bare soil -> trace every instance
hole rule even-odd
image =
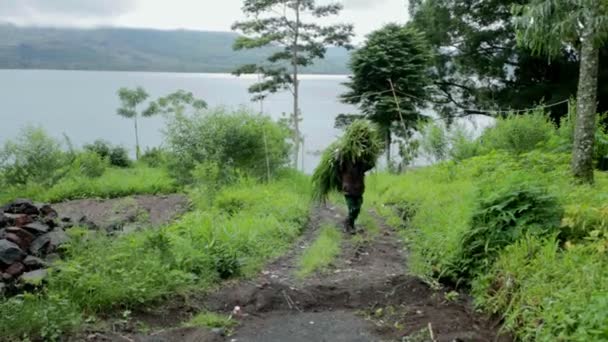
[[[342,210],[332,207],[321,207],[313,210],[308,228],[289,253],[269,264],[256,278],[228,283],[217,290],[197,298],[182,298],[133,315],[133,320],[115,332],[90,335],[85,340],[96,341],[143,341],[147,342],[196,341],[267,342],[278,341],[350,341],[511,341],[510,336],[499,336],[495,322],[473,312],[468,298],[464,294],[448,301],[445,291],[433,289],[421,280],[409,274],[407,268],[407,254],[397,232],[377,219],[381,232],[370,236],[363,226],[362,237],[355,238],[345,235],[341,254],[329,269],[301,280],[295,276],[299,257],[316,238],[321,223],[330,222],[341,228]],[[225,336],[221,332],[211,333],[203,328],[180,329],[181,324],[203,309],[229,315],[237,305],[242,313],[234,316],[239,325],[231,336]],[[148,333],[137,332],[138,324],[148,327]]]
[[[169,223],[187,210],[189,206],[187,196],[180,194],[171,195],[144,195],[106,200],[98,199],[90,199],[76,200],[54,204],[53,207],[61,217],[70,217],[75,224],[82,224],[90,227],[114,231],[134,229],[144,226],[157,227]]]

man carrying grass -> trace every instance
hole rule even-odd
[[[342,187],[348,209],[348,215],[344,223],[344,231],[351,234],[356,234],[355,222],[360,213],[363,202],[363,196],[365,189],[365,173],[373,168],[373,166],[363,161],[352,162],[348,161],[341,164],[340,175]]]
[[[330,192],[338,191],[344,194],[348,208],[348,216],[344,224],[344,231],[352,234],[356,233],[355,222],[359,215],[363,201],[363,195],[365,188],[365,173],[373,168],[383,148],[376,127],[366,120],[356,120],[346,130],[344,136],[332,144],[325,150],[312,178],[313,192],[313,198],[320,202],[325,203]]]

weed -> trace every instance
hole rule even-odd
[[[227,335],[231,335],[231,331],[238,323],[229,316],[224,315],[211,312],[202,312],[191,318],[188,322],[184,323],[184,326],[189,327],[217,328],[223,328],[227,330]]]
[[[322,271],[328,267],[339,254],[342,237],[342,235],[338,229],[334,226],[329,224],[323,224],[318,237],[314,242],[301,257],[299,261],[299,268],[297,272],[298,277],[303,278],[316,271]]]

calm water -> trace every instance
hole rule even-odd
[[[0,98],[2,105],[0,113],[0,143],[17,136],[20,128],[28,124],[40,125],[53,136],[60,138],[63,133],[67,134],[77,146],[102,138],[116,144],[122,144],[131,149],[135,143],[132,122],[115,114],[119,102],[116,94],[117,88],[143,86],[155,98],[180,89],[190,91],[207,102],[210,106],[249,107],[259,109],[259,103],[251,103],[247,88],[256,81],[255,77],[238,78],[227,74],[197,74],[67,71],[25,70],[0,70]],[[319,160],[312,152],[325,148],[340,133],[332,127],[337,114],[351,112],[353,107],[339,103],[336,97],[345,90],[341,83],[347,80],[346,76],[315,76],[303,76],[302,84],[301,107],[304,118],[302,129],[305,139],[305,149],[304,164],[306,171],[310,172]],[[165,122],[161,117],[140,120],[140,142],[143,147],[159,146],[163,140],[162,129]],[[275,118],[280,118],[282,114],[291,112],[292,105],[290,93],[271,95],[264,103],[264,112]]]

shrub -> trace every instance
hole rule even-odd
[[[168,159],[167,152],[163,149],[158,147],[150,148],[152,149],[147,148],[140,158],[140,161],[151,167],[158,167],[166,165]]]
[[[78,154],[73,164],[73,172],[77,175],[83,175],[89,178],[97,178],[102,176],[106,170],[109,164],[107,160],[102,158],[99,154],[92,152],[89,151]]]
[[[444,126],[436,122],[429,122],[422,129],[422,133],[421,146],[424,153],[435,161],[441,161],[447,158],[449,150],[449,144],[450,144],[448,135]]]
[[[62,168],[69,162],[68,155],[62,150],[60,142],[53,138],[47,135],[43,129],[29,126],[20,131],[19,136],[15,141],[9,139],[0,151],[0,174],[2,181],[5,185],[24,185],[31,182],[46,185],[52,185],[62,177]]]
[[[489,150],[500,150],[512,153],[519,154],[530,151],[548,142],[555,134],[555,126],[541,110],[523,115],[510,115],[505,118],[498,119],[495,126],[487,129],[481,136],[480,141],[484,149]]]
[[[601,240],[590,244],[574,245],[562,250],[555,239],[526,238],[508,247],[503,251],[489,273],[477,279],[473,284],[473,292],[478,306],[491,313],[499,314],[505,318],[505,327],[516,333],[521,341],[604,341],[608,339],[608,302],[606,294],[608,290],[608,270],[606,252],[607,240]]]
[[[131,161],[128,155],[127,149],[121,146],[114,146],[107,142],[103,140],[96,140],[94,143],[85,145],[84,148],[85,150],[93,152],[99,155],[103,159],[109,159],[110,165],[118,167],[128,167],[131,165]]]
[[[261,179],[266,178],[267,170],[266,157],[272,174],[287,164],[290,148],[287,141],[290,132],[284,127],[274,122],[270,118],[254,114],[244,110],[228,112],[222,109],[218,109],[205,113],[196,113],[190,116],[182,115],[176,115],[169,119],[166,137],[168,144],[168,148],[172,155],[168,165],[172,175],[182,183],[193,183],[193,171],[199,163],[216,163],[222,170],[235,169],[240,170],[255,178]]]
[[[457,282],[470,280],[479,273],[485,271],[490,267],[501,250],[527,235],[544,237],[556,233],[560,224],[563,210],[555,197],[548,194],[546,190],[534,185],[513,183],[504,188],[486,195],[481,199],[478,209],[474,212],[471,222],[471,228],[464,233],[460,243],[461,248],[455,260],[452,272],[457,278]]]

